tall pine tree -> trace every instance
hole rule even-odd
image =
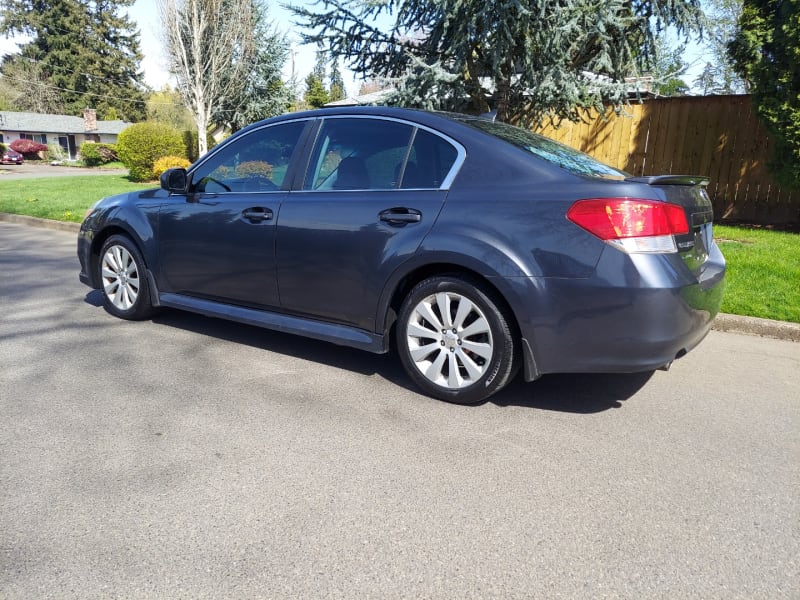
[[[23,34],[33,39],[21,46],[19,54],[7,56],[3,59],[2,72],[21,91],[43,85],[58,101],[49,103],[51,108],[57,106],[66,114],[80,115],[85,107],[97,108],[100,119],[114,113],[120,118],[130,121],[143,119],[146,113],[143,77],[138,68],[142,59],[138,32],[130,19],[119,10],[132,4],[135,0],[0,0],[0,32],[9,35]],[[25,72],[36,72],[37,81],[25,80]],[[19,96],[24,105],[24,93]]]
[[[313,71],[306,77],[306,90],[304,95],[304,99],[307,104],[314,108],[319,108],[330,101],[330,96],[328,91],[325,87],[327,54],[322,50],[317,50],[315,65]]]
[[[624,78],[632,72],[641,71],[653,54],[655,32],[671,24],[683,35],[700,28],[702,13],[698,0],[558,0],[385,0],[377,3],[358,0],[321,0],[321,10],[296,7],[292,8],[300,23],[306,27],[304,41],[327,45],[335,56],[343,56],[351,69],[364,77],[395,79],[397,90],[392,101],[411,106],[484,112],[495,108],[499,120],[530,124],[547,117],[579,119],[584,107],[602,108],[603,102],[624,103],[627,97]],[[393,16],[395,22],[388,30],[377,22]]]

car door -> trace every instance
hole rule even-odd
[[[446,196],[449,184],[464,156],[463,147],[433,132],[405,122],[384,118],[351,116],[323,118],[310,159],[302,190],[292,192],[282,203],[278,224],[276,246],[280,300],[282,308],[289,312],[374,330],[378,300],[385,283],[395,269],[414,253],[438,216]]]
[[[189,194],[172,196],[159,213],[159,254],[161,258],[160,288],[166,291],[240,305],[256,307],[276,307],[278,303],[274,250],[276,219],[284,197],[292,156],[301,152],[297,149],[307,122],[295,121],[272,125],[257,129],[233,140],[213,153],[190,173]]]

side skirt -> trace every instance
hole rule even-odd
[[[158,296],[160,306],[184,310],[212,317],[225,319],[273,330],[302,336],[368,351],[374,353],[386,353],[388,349],[385,336],[352,327],[277,313],[257,310],[205,300],[173,293],[163,293]]]

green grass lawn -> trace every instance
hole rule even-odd
[[[761,229],[715,225],[715,236],[727,260],[727,287],[722,308],[724,312],[800,323],[800,234],[780,232]],[[132,183],[125,176],[103,175],[17,180],[0,180],[0,212],[14,213],[63,221],[80,222],[89,206],[102,197],[124,192],[157,187],[156,183]]]
[[[722,311],[727,313],[796,322],[800,323],[800,234],[748,228],[714,225],[714,235],[727,261],[727,286],[723,302]]]
[[[19,214],[71,222],[81,222],[87,209],[95,202],[104,197],[124,192],[157,187],[158,183],[131,183],[126,176],[111,175],[93,176],[74,176],[51,178],[4,180],[0,177],[0,212]]]

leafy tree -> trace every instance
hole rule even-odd
[[[672,24],[681,36],[700,29],[702,16],[698,0],[560,0],[384,0],[376,3],[357,0],[321,0],[321,11],[300,7],[291,8],[306,31],[304,41],[327,45],[335,56],[343,56],[349,67],[364,77],[395,79],[397,90],[393,102],[425,108],[459,109],[482,113],[494,107],[500,120],[531,124],[550,115],[578,120],[584,107],[602,108],[603,102],[624,103],[627,97],[624,77],[634,70],[641,71],[653,53],[655,32]],[[387,31],[376,23],[376,19],[394,16],[394,23]]]
[[[226,86],[229,92],[220,98],[214,106],[212,121],[236,131],[253,122],[281,114],[289,108],[293,100],[291,89],[282,82],[282,70],[289,54],[288,40],[276,30],[268,20],[267,10],[265,6],[254,1],[252,7],[254,18],[254,51],[250,68],[244,86]]]
[[[208,149],[206,136],[217,104],[225,98],[241,98],[251,73],[257,51],[256,29],[257,17],[252,0],[158,0],[164,30],[165,48],[170,61],[170,71],[177,79],[179,92],[186,107],[191,111],[197,132],[198,152],[201,157]]]
[[[3,96],[7,99],[8,109],[12,110],[42,113],[62,114],[65,110],[59,90],[49,82],[46,73],[40,64],[32,61],[22,60],[17,57],[8,57],[2,66],[2,70]]]
[[[181,131],[194,128],[194,121],[191,112],[184,106],[183,101],[179,92],[168,85],[166,85],[160,90],[150,93],[147,99],[147,119],[151,121],[165,123],[170,125]]]
[[[142,57],[139,44],[139,35],[128,16],[120,13],[122,8],[132,5],[135,0],[0,0],[0,34],[30,36],[30,41],[22,45],[19,54],[4,57],[2,73],[13,80],[16,89],[23,89],[25,69],[35,68],[36,99],[29,103],[31,107],[60,107],[63,112],[78,115],[88,105],[96,108],[100,114],[105,114],[113,107],[123,119],[132,121],[144,118],[144,86],[139,67]],[[58,98],[55,103],[51,98],[54,94]]]
[[[737,71],[747,82],[752,92],[755,108],[773,136],[775,151],[771,165],[780,181],[800,188],[800,78],[800,0],[745,0],[737,34],[728,47]]]

